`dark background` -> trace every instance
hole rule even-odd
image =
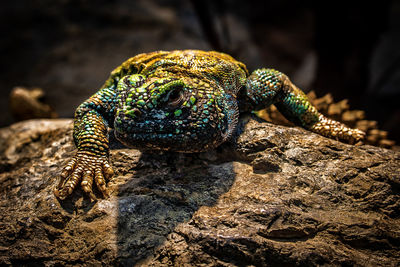
[[[399,141],[400,105],[400,1],[323,1],[294,1],[284,0],[260,1],[226,0],[222,1],[146,0],[139,1],[123,0],[106,1],[68,0],[17,0],[3,2],[0,11],[1,40],[0,45],[1,64],[0,77],[0,126],[5,126],[13,122],[8,105],[8,95],[14,86],[41,87],[46,93],[46,101],[63,117],[72,117],[75,108],[101,86],[111,70],[126,59],[139,53],[157,50],[192,49],[215,50],[226,52],[245,63],[250,71],[260,67],[273,67],[289,75],[294,82],[305,91],[315,90],[318,96],[331,92],[337,101],[348,97],[352,109],[364,109],[368,119],[377,120],[381,129],[388,130],[392,139]]]

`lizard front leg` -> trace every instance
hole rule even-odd
[[[272,69],[258,69],[251,74],[247,79],[246,90],[247,97],[250,98],[251,108],[254,110],[258,110],[274,104],[278,109],[286,118],[294,123],[307,129],[327,137],[351,143],[354,143],[365,138],[365,133],[360,130],[350,128],[343,124],[334,120],[328,118],[321,114],[317,110],[309,101],[304,93],[291,82],[287,76],[280,72]]]
[[[80,182],[83,190],[89,195],[92,200],[96,199],[91,187],[94,182],[105,198],[108,194],[105,181],[108,180],[113,176],[113,171],[109,163],[108,125],[112,125],[114,115],[115,103],[115,94],[114,85],[102,89],[79,106],[75,113],[74,122],[74,140],[78,151],[74,157],[68,162],[62,172],[60,181],[53,193],[62,200],[69,196]]]

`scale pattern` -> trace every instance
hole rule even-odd
[[[72,193],[79,183],[92,200],[96,198],[92,190],[94,182],[104,197],[108,195],[106,183],[114,174],[109,162],[108,128],[114,128],[115,137],[129,147],[145,150],[165,150],[183,152],[198,152],[214,148],[230,138],[237,126],[239,113],[259,110],[273,104],[290,120],[300,126],[328,137],[352,143],[364,138],[364,132],[349,128],[342,124],[325,117],[312,106],[303,92],[292,83],[287,76],[273,69],[257,69],[250,76],[245,65],[226,54],[210,51],[188,50],[178,51],[163,51],[141,54],[129,59],[116,68],[99,91],[79,106],[75,113],[74,128],[74,138],[78,151],[75,157],[69,161],[61,174],[61,179],[54,194],[62,200]]]

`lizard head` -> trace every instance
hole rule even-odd
[[[127,146],[147,150],[157,149],[184,152],[194,152],[206,150],[210,148],[215,147],[225,140],[224,135],[229,122],[224,118],[223,105],[217,90],[210,89],[210,85],[193,77],[185,78],[168,75],[168,77],[155,77],[147,78],[142,75],[135,74],[123,77],[118,83],[117,88],[119,95],[114,125],[116,138]]]

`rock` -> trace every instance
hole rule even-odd
[[[117,175],[109,182],[112,197],[91,202],[79,188],[66,201],[58,201],[52,193],[62,167],[75,152],[72,137],[72,121],[67,119],[21,121],[0,131],[0,266],[7,266],[98,266],[260,266],[322,266],[398,266],[400,262],[400,153],[372,146],[352,146],[322,137],[299,128],[279,126],[253,120],[243,121],[242,134],[234,141],[209,152],[192,154],[165,153],[145,154],[133,149],[123,148],[112,140],[111,160]]]
[[[45,96],[45,92],[40,88],[34,88],[30,89],[23,87],[14,87],[10,94],[9,101],[10,110],[15,120],[19,121],[24,120],[40,118],[57,118],[58,114],[54,110],[54,109],[47,104],[42,101]]]

